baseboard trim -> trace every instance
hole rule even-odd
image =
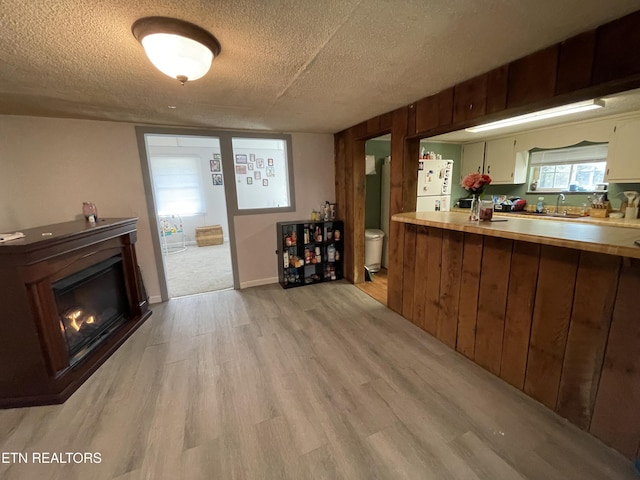
[[[155,304],[163,302],[161,296],[150,296],[149,299],[149,303],[151,304]]]
[[[249,281],[240,283],[240,289],[249,288],[258,286],[274,284],[274,283],[278,283],[278,277],[271,277],[273,278],[268,278]]]

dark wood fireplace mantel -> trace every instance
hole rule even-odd
[[[136,218],[101,219],[96,225],[81,220],[23,230],[24,238],[0,244],[0,408],[58,403],[62,403],[151,315],[138,268],[135,247],[136,237]],[[120,259],[127,309],[127,314],[119,326],[100,339],[80,361],[72,362],[65,342],[53,289],[54,283],[113,257]]]

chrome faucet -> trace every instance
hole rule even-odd
[[[565,201],[566,196],[562,193],[560,193],[557,198],[556,207],[555,213],[557,214],[566,215],[566,209],[561,213],[559,210],[559,205],[561,200],[563,204]]]

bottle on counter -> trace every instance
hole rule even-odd
[[[538,201],[536,205],[536,213],[544,213],[544,197],[538,197]]]

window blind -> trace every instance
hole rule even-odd
[[[155,191],[156,207],[159,215],[179,214],[184,215],[205,213],[200,171],[199,157],[193,156],[155,156],[150,158],[152,174]]]
[[[603,162],[607,160],[608,144],[591,145],[557,149],[541,150],[533,151],[530,156],[530,165],[574,164],[596,162]]]

